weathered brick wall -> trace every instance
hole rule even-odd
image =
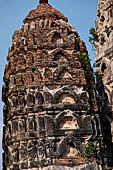
[[[97,70],[100,74],[100,78],[98,78],[97,83],[97,87],[99,98],[99,107],[101,111],[100,113],[102,121],[103,126],[104,128],[102,129],[103,133],[104,142],[106,146],[107,149],[108,147],[108,153],[110,154],[107,154],[109,164],[108,162],[109,167],[110,166],[113,166],[113,85],[112,87],[113,81],[113,1],[111,0],[99,0],[98,3],[97,17],[95,27],[97,29],[95,29],[97,37],[95,44],[95,60],[98,67],[97,66]]]
[[[95,87],[93,78],[85,74],[91,75],[92,71],[89,60],[88,58],[87,62],[88,70],[83,69],[84,67],[79,58],[80,54],[87,56],[88,52],[84,43],[80,38],[77,32],[72,25],[67,22],[67,18],[63,16],[60,12],[53,8],[49,4],[41,2],[41,3],[36,10],[30,12],[24,21],[24,25],[21,26],[20,30],[16,30],[13,36],[12,45],[9,49],[8,58],[7,56],[8,62],[5,69],[3,92],[2,98],[5,104],[4,109],[4,125],[3,147],[4,151],[3,158],[3,170],[27,170],[31,169],[35,170],[44,169],[58,170],[62,169],[71,170],[70,166],[73,166],[73,169],[87,169],[98,170],[99,168],[97,164],[95,155],[99,155],[100,151],[100,146],[102,145],[100,131],[101,131],[97,104],[96,100]],[[93,141],[96,145],[94,154],[87,158],[82,157],[85,151],[85,146],[89,141]],[[102,162],[97,161],[101,164]]]

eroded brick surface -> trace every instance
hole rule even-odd
[[[7,57],[8,63],[5,68],[4,78],[4,82],[2,98],[5,104],[4,107],[4,125],[3,147],[4,151],[3,158],[3,170],[45,170],[49,169],[54,170],[61,170],[59,169],[72,170],[99,170],[105,158],[106,157],[100,154],[104,151],[104,147],[101,131],[100,117],[99,116],[100,112],[97,101],[94,80],[91,75],[92,71],[89,59],[87,59],[87,70],[80,61],[79,55],[87,56],[88,54],[85,44],[80,38],[77,32],[73,26],[66,21],[68,21],[66,17],[58,11],[50,6],[46,1],[40,1],[40,4],[37,9],[30,12],[24,20],[24,25],[21,26],[20,30],[16,30],[13,36],[12,45],[9,49],[8,55]],[[94,152],[87,158],[83,158],[83,155],[86,149],[85,146],[91,140],[96,146]]]
[[[96,24],[96,29],[97,39],[95,43],[95,59],[97,66],[98,64],[97,70],[101,76],[99,77],[97,81],[97,87],[99,98],[99,108],[101,109],[101,113],[104,127],[103,132],[104,136],[103,134],[104,141],[106,145],[107,151],[110,154],[107,154],[108,164],[110,167],[113,166],[113,85],[113,59],[113,1],[111,0],[99,0],[98,2],[98,6]],[[107,133],[104,132],[106,131]]]

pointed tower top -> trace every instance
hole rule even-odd
[[[40,4],[47,3],[48,5],[48,0],[40,0]]]
[[[37,9],[31,10],[24,20],[24,23],[31,23],[32,21],[37,22],[35,21],[40,21],[41,19],[44,20],[46,19],[51,20],[58,20],[62,19],[63,21],[68,22],[68,19],[60,12],[56,9],[51,6],[48,2],[48,0],[39,0],[39,6],[38,4]]]

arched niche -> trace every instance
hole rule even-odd
[[[56,48],[50,52],[50,58],[52,58],[54,60],[58,59],[56,58],[58,57],[59,59],[59,56],[66,56],[64,57],[69,58],[70,54],[65,50],[61,48]]]
[[[18,105],[17,96],[12,96],[10,102],[11,100],[11,106],[15,108],[17,108]]]
[[[83,128],[87,130],[92,130],[92,121],[91,116],[85,116],[83,119]]]
[[[51,24],[51,27],[56,27],[57,25],[55,21],[54,20]]]
[[[18,98],[18,106],[20,107],[24,107],[25,105],[25,99],[23,95],[19,95]]]
[[[27,104],[28,106],[32,106],[34,104],[35,98],[34,100],[34,95],[32,93],[28,93],[27,96]]]
[[[53,103],[53,97],[51,93],[49,92],[44,92],[43,96],[44,94],[44,100],[45,104],[49,104]]]
[[[106,58],[103,58],[103,59],[100,66],[101,70],[102,74],[103,72],[103,77],[109,76],[109,72],[110,64],[110,60]]]
[[[61,32],[59,32],[56,30],[52,31],[48,34],[48,36],[50,43],[58,45],[62,45],[63,43],[63,39],[60,33]]]
[[[58,150],[57,150],[60,154],[60,158],[66,159],[67,158],[77,158],[77,154],[79,153],[81,155],[84,151],[84,149],[81,143],[78,139],[73,136],[69,135],[71,136],[64,137],[60,142],[58,146]]]
[[[65,129],[63,130],[68,129],[78,129],[78,124],[76,119],[71,116],[65,116],[62,120],[60,124],[59,125],[60,130],[61,129]]]
[[[73,142],[68,142],[65,148],[63,153],[62,154],[61,158],[65,159],[68,158],[72,158],[70,159],[75,158],[73,159],[77,158],[77,155],[80,154],[79,150],[77,149]]]
[[[69,71],[65,68],[63,68],[59,74],[58,77],[58,79],[73,79],[73,78]]]
[[[55,93],[54,98],[54,103],[71,104],[75,104],[78,100],[78,97],[76,93],[70,89],[69,89],[64,88],[60,90]]]
[[[104,77],[107,73],[107,67],[105,63],[103,63],[101,67],[101,70],[104,75]]]
[[[63,64],[68,62],[67,59],[67,58],[61,49],[60,51],[58,51],[55,55],[53,60],[56,61],[58,61],[59,64]]]
[[[54,134],[55,128],[55,124],[53,118],[49,116],[45,116],[44,121],[45,123],[46,135],[51,136],[55,135]]]
[[[14,120],[13,119],[12,123],[11,127],[12,125],[11,129],[12,137],[17,136],[18,130],[18,120]]]
[[[71,79],[72,81],[73,77],[73,73],[74,72],[70,71],[70,67],[61,66],[57,68],[53,73],[53,77],[56,81],[56,79],[60,80],[65,79]]]
[[[19,119],[18,124],[18,133],[21,137],[25,137],[25,133],[26,129],[25,130],[26,124],[26,119]]]
[[[35,94],[35,104],[40,105],[41,105],[45,102],[44,101],[42,94],[43,93],[37,92]]]
[[[52,37],[52,41],[50,42],[54,43],[59,44],[63,43],[63,39],[62,39],[60,34],[61,33],[55,32]]]
[[[104,15],[101,15],[100,17],[100,21],[103,22],[104,22],[105,18]]]
[[[77,116],[75,116],[72,112],[68,111],[67,112],[65,111],[63,112],[62,112],[57,116],[55,121],[56,123],[56,128],[59,129],[64,130],[75,129],[79,129],[79,126],[77,120]]]
[[[64,92],[66,93],[64,93],[60,96],[59,97],[59,103],[66,104],[75,104],[75,100],[74,100],[73,96],[68,93]]]

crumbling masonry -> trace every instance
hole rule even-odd
[[[101,95],[96,95],[96,87],[93,76],[93,71],[91,67],[90,62],[85,44],[80,38],[74,27],[68,23],[68,20],[65,16],[55,9],[51,7],[47,0],[40,0],[40,3],[36,9],[31,11],[24,20],[24,25],[21,26],[20,30],[16,30],[13,36],[12,43],[7,56],[8,63],[5,68],[3,92],[2,98],[5,104],[4,107],[4,121],[3,144],[4,153],[3,156],[3,170],[89,170],[105,170],[106,167],[111,165],[111,161],[112,157],[111,150],[112,145],[111,140],[111,130],[110,125],[107,121],[103,111],[110,109],[108,105],[104,101],[104,107],[101,103]],[[93,147],[92,152],[88,153],[88,146],[91,151],[91,147]],[[87,60],[87,66],[85,64]]]

